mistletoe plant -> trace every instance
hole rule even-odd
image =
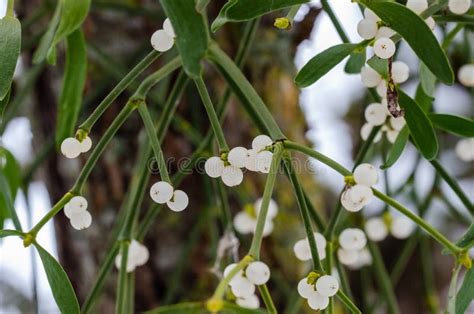
[[[374,306],[384,302],[388,313],[401,313],[393,290],[400,274],[389,275],[376,243],[391,235],[399,239],[408,239],[405,256],[409,256],[418,228],[436,241],[452,259],[453,271],[446,309],[447,313],[464,313],[474,295],[474,278],[469,250],[474,244],[474,227],[473,223],[458,241],[451,241],[424,219],[431,195],[413,211],[395,199],[397,192],[381,191],[374,187],[380,176],[396,163],[407,145],[411,142],[421,157],[427,160],[438,173],[434,188],[441,178],[459,198],[472,219],[474,207],[468,196],[439,161],[438,129],[463,137],[456,146],[458,157],[467,162],[473,161],[474,122],[469,118],[436,112],[432,105],[436,84],[453,85],[455,77],[446,52],[457,35],[464,32],[469,48],[469,57],[458,73],[459,82],[468,87],[474,87],[473,11],[470,0],[412,0],[404,1],[352,0],[364,16],[356,27],[362,41],[351,43],[327,0],[321,0],[322,9],[328,14],[343,43],[332,47],[314,56],[297,74],[294,81],[299,88],[307,87],[322,79],[329,71],[348,57],[346,72],[359,75],[374,100],[365,109],[365,123],[360,132],[364,142],[351,169],[347,169],[330,157],[288,138],[275,120],[265,103],[241,71],[261,17],[274,11],[287,10],[287,15],[276,19],[273,33],[292,28],[297,11],[309,0],[279,0],[275,1],[231,0],[224,4],[216,18],[208,25],[208,0],[159,0],[167,18],[151,37],[149,53],[128,72],[74,132],[79,116],[86,77],[86,43],[81,26],[89,11],[90,0],[60,0],[33,57],[34,64],[55,63],[58,43],[66,42],[66,58],[55,142],[64,157],[73,159],[85,153],[86,161],[74,184],[30,230],[24,229],[12,202],[18,186],[12,174],[12,156],[2,147],[3,161],[0,176],[0,208],[13,222],[15,230],[0,230],[0,237],[20,237],[25,247],[33,246],[40,256],[56,303],[62,313],[90,313],[100,298],[107,278],[115,265],[118,271],[115,305],[117,313],[133,313],[134,270],[148,262],[150,254],[143,241],[163,204],[182,217],[193,200],[179,186],[188,170],[193,168],[200,156],[206,156],[205,174],[214,180],[218,188],[225,231],[233,248],[234,232],[253,235],[245,256],[234,255],[234,262],[227,265],[216,264],[215,269],[222,272],[219,283],[206,299],[155,308],[150,313],[261,313],[260,297],[264,304],[265,312],[278,313],[267,285],[274,271],[261,258],[262,239],[271,234],[278,207],[272,196],[281,169],[292,185],[306,236],[294,244],[294,253],[299,260],[311,262],[308,272],[293,288],[312,309],[335,313],[335,300],[347,311],[361,314],[361,306],[354,298],[344,269],[374,268],[381,295]],[[147,138],[142,144],[125,205],[123,219],[118,219],[114,242],[107,252],[88,297],[81,306],[66,273],[58,262],[37,241],[38,232],[63,211],[75,230],[87,229],[95,220],[88,209],[86,185],[90,174],[119,129],[136,110],[140,115]],[[162,144],[170,126],[179,116],[176,111],[179,100],[188,83],[194,84],[208,117],[210,130],[205,137],[198,139],[198,146],[184,170],[173,175],[169,175]],[[328,219],[315,210],[292,163],[293,155],[297,151],[335,170],[345,185]],[[14,0],[9,0],[6,16],[0,20],[0,112],[5,111],[12,93],[11,82],[20,51],[21,25],[14,13]],[[231,93],[237,98],[249,119],[261,131],[247,147],[229,147],[222,124]],[[263,196],[232,219],[225,193],[245,181],[244,170],[266,176]],[[93,143],[95,124],[114,101],[137,80],[138,76],[175,46],[178,53],[134,88],[134,92],[97,142]],[[248,23],[234,61],[212,37],[225,23]],[[397,48],[401,42],[408,44],[420,61],[419,82],[415,98],[410,97],[401,87],[412,72],[406,64],[397,60]],[[158,118],[154,120],[149,108],[149,92],[172,73],[181,69]],[[227,84],[227,89],[220,100],[214,104],[202,73],[209,68],[202,64],[215,67]],[[140,210],[150,178],[147,161],[151,156],[157,162],[160,180],[151,184],[148,197],[156,204],[143,214]],[[383,164],[380,170],[368,161],[368,153],[385,136],[389,145],[383,152]],[[387,205],[382,215],[366,218],[360,214],[363,208],[376,198]],[[433,33],[435,25],[454,21],[454,27],[445,33],[441,45]],[[407,265],[407,258],[401,257],[394,269],[399,272]],[[468,269],[462,286],[458,289],[458,276],[463,268]],[[389,207],[399,212],[401,216],[392,216]]]

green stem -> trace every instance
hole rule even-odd
[[[384,202],[391,206],[410,219],[414,222],[429,234],[436,240],[445,248],[455,255],[462,252],[462,249],[457,246],[453,243],[447,239],[438,231],[430,225],[423,219],[399,203],[395,200],[387,196],[376,189],[372,189],[375,196]]]
[[[327,243],[326,250],[326,258],[325,263],[326,261],[326,271],[328,275],[332,274],[333,262],[333,249],[334,249],[332,240]],[[334,298],[329,298],[329,304],[327,308],[327,313],[329,314],[333,314],[334,312]]]
[[[386,269],[380,252],[376,244],[371,241],[368,241],[368,247],[373,258],[375,272],[374,277],[377,281],[384,295],[387,306],[388,313],[393,314],[400,313],[396,299],[388,273]]]
[[[296,197],[301,216],[302,216],[304,226],[310,248],[312,258],[313,268],[316,271],[323,273],[324,271],[317,249],[316,241],[314,235],[311,223],[311,219],[306,204],[303,191],[291,162],[291,157],[289,154],[284,158],[286,173],[289,178],[294,190]]]
[[[337,296],[340,301],[353,313],[356,314],[361,314],[362,312],[358,308],[346,294],[341,290],[340,289],[337,293]]]
[[[12,17],[14,17],[14,0],[8,0],[7,4],[7,8],[6,12],[7,16]]]
[[[429,309],[430,313],[434,314],[439,313],[439,303],[434,282],[433,274],[433,266],[432,261],[431,250],[429,240],[426,236],[421,236],[420,243],[420,257],[422,273],[423,277],[423,284],[425,289],[426,297],[426,302]]]
[[[194,80],[199,93],[207,113],[215,136],[219,146],[220,152],[224,152],[229,150],[228,146],[226,142],[224,134],[217,115],[209,95],[205,84],[202,77],[199,77]]]
[[[334,26],[339,36],[344,43],[350,43],[350,41],[345,32],[337,17],[330,6],[328,2],[328,0],[321,0],[321,4],[323,9],[328,15]]]
[[[0,173],[0,195],[4,194],[3,195],[4,199],[4,202],[6,206],[7,215],[12,219],[14,226],[17,231],[22,232],[22,227],[16,211],[14,207],[14,201],[12,197],[8,183],[3,173]],[[27,189],[26,192],[27,194]]]
[[[270,168],[269,174],[268,174],[264,190],[261,208],[260,209],[257,220],[257,224],[250,249],[248,254],[258,260],[260,255],[260,249],[262,241],[264,228],[266,222],[269,204],[273,192],[274,186],[278,172],[279,172],[283,149],[280,143],[276,143],[274,147],[274,152]]]
[[[126,314],[126,304],[128,294],[127,275],[127,265],[129,245],[129,241],[123,241],[120,245],[120,251],[122,255],[121,257],[121,261],[118,279],[117,289],[116,314]]]
[[[273,301],[270,293],[266,284],[258,286],[260,293],[266,307],[268,313],[271,314],[276,314],[278,313]]]
[[[128,118],[134,110],[136,106],[136,102],[129,101],[119,113],[101,138],[93,150],[82,170],[77,179],[71,191],[74,194],[80,195],[88,177],[96,164],[99,158],[102,154],[106,147],[112,139],[115,134],[122,125]]]
[[[160,69],[154,73],[145,78],[138,88],[134,95],[138,98],[145,98],[149,91],[154,86],[164,78],[174,71],[180,67],[182,63],[180,57],[176,57],[170,61]]]
[[[115,242],[107,254],[104,261],[101,266],[96,280],[94,284],[92,289],[86,299],[81,308],[81,313],[84,314],[90,313],[91,310],[103,288],[106,281],[111,268],[113,267],[115,257],[118,253],[120,247],[118,242]]]
[[[141,73],[157,59],[160,55],[160,53],[154,50],[153,50],[128,73],[112,90],[103,100],[96,108],[90,116],[79,127],[79,129],[84,131],[88,135],[96,122],[109,106],[138,76]]]
[[[453,179],[440,163],[436,160],[435,160],[430,161],[430,162],[437,172],[451,188],[459,198],[471,214],[472,216],[474,213],[474,207],[473,205],[467,196],[462,189],[457,181]]]
[[[156,131],[151,117],[149,111],[144,102],[141,102],[138,106],[138,110],[142,119],[144,123],[145,129],[154,152],[162,180],[166,181],[172,185],[172,182],[169,176],[166,163],[160,143],[156,134]]]

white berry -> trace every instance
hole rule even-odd
[[[322,295],[328,297],[334,296],[337,292],[339,289],[339,282],[332,276],[328,275],[324,275],[317,279],[315,287],[316,287],[317,292],[318,292]]]
[[[243,173],[241,169],[233,166],[226,166],[223,171],[221,177],[222,180],[224,184],[230,187],[236,186],[240,184],[242,182],[243,178]]]
[[[361,70],[361,77],[363,84],[367,87],[371,88],[375,87],[381,82],[382,78],[380,74],[370,67],[368,66],[363,66]]]
[[[268,146],[272,145],[273,142],[271,138],[266,135],[260,135],[256,137],[255,137],[252,142],[252,149],[258,152]]]
[[[325,296],[322,295],[316,291],[315,292],[311,294],[311,295],[308,299],[308,305],[314,310],[322,310],[326,309],[329,303],[329,298]]]
[[[407,218],[403,216],[399,217],[393,218],[390,228],[391,235],[398,239],[404,239],[410,236],[410,235],[413,231],[415,227],[414,223],[410,220]]]
[[[158,203],[159,204],[163,204],[170,200],[173,196],[173,188],[168,182],[162,181],[160,181],[153,184],[150,189],[150,196],[154,202]]]
[[[339,239],[339,243],[343,249],[350,250],[360,250],[365,247],[367,243],[367,239],[364,232],[361,230],[357,228],[348,228],[344,230],[340,233]]]
[[[262,285],[268,282],[268,281],[270,277],[270,270],[268,266],[264,263],[260,261],[256,261],[249,264],[246,269],[245,274],[249,281],[256,285]]]
[[[474,138],[469,138],[467,139],[463,139],[459,141],[456,145],[455,150],[456,155],[463,161],[466,162],[470,162],[474,160]]]
[[[386,97],[387,93],[387,82],[385,80],[381,80],[381,82],[377,85],[376,90],[378,95],[383,98]]]
[[[171,199],[166,202],[168,207],[173,211],[178,212],[183,211],[187,207],[189,203],[189,199],[187,195],[184,191],[180,190],[175,190]]]
[[[276,202],[272,199],[270,199],[268,207],[267,215],[267,219],[272,219],[277,215],[278,211],[278,206]],[[262,205],[263,199],[264,198],[259,198],[254,204],[254,208],[257,215],[259,214]]]
[[[385,107],[379,103],[373,103],[369,105],[368,105],[364,112],[365,120],[372,125],[378,126],[384,124],[387,118],[386,111]]]
[[[314,238],[315,238],[318,255],[320,259],[321,260],[325,259],[326,255],[326,249],[327,243],[326,239],[321,233],[315,232],[314,233]]]
[[[307,282],[307,278],[306,277],[302,279],[301,279],[298,284],[297,287],[298,294],[302,297],[306,299],[310,297],[312,293],[316,292],[315,291],[314,287]]]
[[[471,5],[471,0],[449,0],[448,5],[449,9],[452,13],[457,14],[459,15],[464,14],[470,9]]]
[[[307,261],[311,259],[311,253],[307,238],[301,240],[297,241],[293,247],[293,250],[297,258],[302,261]]]
[[[384,240],[388,234],[388,229],[383,219],[378,217],[374,217],[367,220],[365,224],[365,231],[369,239],[376,242]]]
[[[379,28],[375,37],[376,40],[380,38],[386,37],[384,38],[389,38],[396,34],[396,32],[392,29],[388,27],[384,26],[383,26]]]
[[[403,62],[399,61],[397,61],[392,63],[392,78],[395,83],[402,83],[408,80],[409,76],[409,69],[408,65]]]
[[[245,168],[251,171],[258,171],[257,166],[257,152],[254,150],[253,149],[249,149],[248,151],[247,149],[247,155],[245,161]]]
[[[472,64],[466,64],[460,67],[458,71],[458,79],[461,84],[467,87],[474,87],[474,63]]]
[[[258,298],[255,294],[252,295],[245,298],[237,298],[235,303],[242,307],[250,309],[258,309],[260,305],[260,302]]]
[[[373,127],[374,126],[369,123],[365,123],[362,127],[360,133],[363,140],[367,140],[368,139],[371,132],[372,132]],[[373,141],[375,143],[379,142],[382,136],[382,133],[379,131],[374,138]]]
[[[61,151],[64,156],[70,159],[73,159],[79,156],[81,152],[81,145],[79,141],[75,138],[73,137],[69,137],[64,140],[61,144]]]
[[[236,231],[242,234],[247,234],[251,233],[255,230],[256,224],[256,220],[254,219],[250,216],[244,211],[240,211],[242,212],[237,213],[233,221]]]
[[[76,213],[72,213],[70,217],[70,223],[73,228],[77,230],[82,230],[87,228],[91,225],[92,221],[92,216],[87,210],[82,212]]]
[[[339,248],[337,252],[337,255],[338,259],[342,264],[347,265],[351,265],[357,262],[357,261],[359,257],[359,251],[355,250],[348,250],[341,248]]]
[[[248,280],[247,278],[243,277],[242,277],[235,281],[231,287],[231,289],[234,295],[239,298],[247,298],[254,294],[255,292],[255,285]]]
[[[273,153],[269,151],[262,151],[258,153],[257,152],[256,158],[257,170],[263,173],[269,173],[271,164],[273,157]]]
[[[341,203],[342,205],[347,211],[352,212],[357,212],[361,210],[363,208],[364,204],[352,201],[352,199],[349,192],[351,190],[347,190],[343,192],[341,196]]]
[[[238,282],[239,280],[243,278],[243,271],[241,270],[240,269],[234,277],[233,277],[229,283],[231,286]],[[233,264],[230,264],[225,268],[223,273],[224,277],[227,277],[230,273],[237,265],[236,263],[231,263]]]
[[[396,140],[399,134],[399,131],[395,130],[388,129],[387,131],[386,129],[386,136],[389,142],[393,144]]]
[[[436,25],[436,22],[433,17],[428,17],[425,21],[428,26],[431,30],[434,30]]]
[[[213,178],[217,178],[221,176],[223,171],[225,167],[224,161],[222,161],[220,157],[213,156],[206,160],[204,167],[206,173],[209,177]]]
[[[369,187],[374,185],[377,183],[378,179],[377,169],[373,165],[366,163],[365,163],[358,165],[355,169],[353,175],[354,179],[357,184],[361,184]]]
[[[163,23],[163,29],[166,33],[169,36],[173,38],[176,37],[174,29],[169,18],[166,18],[164,22]]]
[[[85,153],[87,152],[91,149],[92,145],[92,141],[90,137],[88,136],[85,137],[79,145],[80,147],[81,153]]]
[[[373,193],[371,188],[365,185],[360,184],[356,184],[348,191],[350,199],[355,203],[357,203],[365,205],[370,201],[373,196]]]
[[[160,29],[153,33],[151,37],[151,44],[154,49],[160,52],[164,52],[167,51],[173,47],[174,41],[173,37],[169,36],[167,32],[164,30]]]
[[[428,1],[426,0],[408,0],[406,6],[410,9],[417,14],[419,14],[421,13],[428,8]]]
[[[395,52],[396,48],[395,44],[390,38],[384,37],[380,37],[382,38],[377,39],[374,44],[374,51],[377,56],[383,59],[387,59],[393,56]]]
[[[370,39],[374,38],[377,32],[378,28],[377,22],[371,19],[366,18],[361,20],[358,24],[357,29],[359,35],[364,39]]]
[[[245,163],[247,156],[247,149],[243,147],[235,147],[229,151],[227,158],[228,162],[233,166],[239,168],[243,168],[245,167]]]
[[[397,118],[391,117],[390,119],[390,123],[391,127],[395,130],[400,131],[402,130],[406,123],[405,119],[403,117],[399,117]]]

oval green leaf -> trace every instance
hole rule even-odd
[[[454,115],[444,114],[435,114],[433,113],[428,116],[437,129],[438,128],[453,134],[465,137],[474,137],[474,120],[468,119],[464,117]]]
[[[455,310],[456,314],[465,314],[469,306],[474,298],[474,267],[471,267],[466,273],[462,284],[456,296],[455,306]]]
[[[0,100],[3,100],[9,92],[20,51],[21,43],[21,25],[18,19],[7,15],[4,18],[0,19],[0,88]]]
[[[295,78],[295,83],[300,87],[306,87],[316,82],[344,59],[348,56],[358,47],[358,44],[341,44],[332,47],[320,53],[314,57],[309,61],[303,67],[298,73]]]
[[[62,4],[60,21],[56,31],[54,37],[52,45],[55,46],[59,42],[64,39],[70,34],[80,27],[82,23],[86,17],[88,13],[90,5],[90,0],[59,0]]]
[[[380,57],[374,56],[368,60],[367,64],[378,73],[385,79],[389,78],[388,77],[388,60],[379,58]]]
[[[384,164],[379,168],[384,169],[386,169],[392,167],[399,158],[403,152],[406,145],[408,141],[410,132],[407,126],[405,126],[400,132],[397,137],[388,155],[387,159]]]
[[[6,184],[2,184],[2,189],[0,192],[0,228],[3,228],[4,220],[8,218],[15,218],[12,216],[16,216],[14,212],[13,201],[16,197],[17,191],[21,183],[21,170],[20,166],[14,157],[9,151],[4,148],[0,148],[0,173],[2,177],[2,182]],[[15,224],[19,224],[18,220]]]
[[[309,0],[234,0],[229,0],[222,8],[217,17],[212,24],[211,28],[213,32],[217,31],[221,26],[228,22],[238,22],[250,20],[273,11],[309,2]]]
[[[20,237],[24,235],[20,232],[15,230],[0,230],[0,238],[2,238],[10,236],[18,236]]]
[[[207,51],[209,40],[209,36],[207,30],[207,26],[203,15],[196,11],[195,2],[192,0],[161,0],[161,2],[166,14],[170,20],[176,33],[176,44],[182,60],[184,69],[190,78],[196,78],[200,76],[201,72],[201,61]]]
[[[39,64],[45,60],[52,45],[55,33],[60,21],[61,15],[62,3],[60,0],[57,5],[53,16],[50,22],[46,31],[42,37],[38,46],[33,56],[33,64]]]
[[[364,4],[378,15],[386,25],[394,30],[403,37],[420,59],[440,81],[450,85],[454,83],[454,76],[453,71],[446,55],[433,33],[422,18],[403,5],[391,2],[378,2],[365,0]]]
[[[87,65],[87,58],[86,45],[82,31],[80,29],[75,31],[67,37],[66,61],[62,88],[60,96],[56,130],[56,145],[59,146],[64,139],[72,134],[76,125],[82,102],[82,95],[86,79]]]
[[[361,52],[355,52],[351,54],[345,66],[344,71],[349,74],[358,74],[360,73],[363,66],[365,65],[366,61],[366,51],[365,49]]]
[[[407,95],[401,90],[399,90],[399,104],[405,111],[405,119],[413,139],[423,157],[429,160],[434,159],[437,155],[439,147],[435,131],[431,122],[423,110],[416,101],[415,101]]]
[[[69,280],[65,271],[52,255],[51,255],[42,247],[38,243],[34,242],[34,245],[39,255],[43,265],[53,296],[60,311],[65,314],[79,314],[80,312],[78,301],[71,283]]]

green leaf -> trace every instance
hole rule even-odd
[[[79,314],[80,312],[78,301],[71,283],[68,278],[66,273],[56,259],[52,256],[36,242],[33,243],[41,259],[52,293],[58,307],[63,314]]]
[[[351,54],[345,66],[345,72],[349,74],[358,74],[360,73],[362,68],[365,64],[366,60],[366,51],[365,49],[361,52],[355,52]]]
[[[18,19],[7,15],[4,18],[0,19],[0,88],[0,100],[3,100],[7,95],[9,91],[20,52],[21,42],[21,25]]]
[[[15,230],[0,230],[0,238],[2,238],[12,236],[17,236],[21,237],[24,235],[20,232]]]
[[[434,95],[435,90],[436,86],[436,78],[433,74],[423,62],[420,62],[420,82],[423,89],[426,95],[430,96]]]
[[[388,60],[379,58],[380,57],[374,56],[368,60],[367,64],[378,73],[385,79],[389,78],[388,77]]]
[[[355,50],[358,46],[358,44],[341,44],[332,47],[320,53],[314,57],[307,63],[303,67],[295,77],[295,83],[300,87],[306,87],[316,82],[344,59]]]
[[[45,60],[52,45],[55,33],[58,27],[61,17],[62,1],[58,1],[54,14],[48,26],[47,30],[44,34],[41,39],[38,47],[35,52],[33,56],[33,64],[39,64]]]
[[[210,312],[205,308],[205,304],[201,302],[190,302],[186,303],[183,303],[165,306],[159,307],[149,311],[145,314],[207,314]],[[224,302],[223,308],[218,312],[221,314],[263,314],[267,312],[259,309],[249,309],[243,308],[239,306],[228,302]]]
[[[5,97],[1,100],[0,101],[0,129],[3,122],[3,116],[10,99],[11,93],[11,88],[10,88]]]
[[[201,61],[207,51],[209,40],[206,23],[203,15],[196,11],[194,0],[161,0],[162,5],[174,28],[176,35],[176,44],[182,60],[184,69],[190,78],[198,78],[201,74]]]
[[[419,84],[416,91],[415,100],[418,103],[425,113],[428,113],[431,109],[433,104],[434,98],[426,94],[421,84]]]
[[[211,28],[213,32],[217,31],[221,26],[228,22],[240,22],[250,20],[273,11],[309,2],[309,0],[257,0],[259,1],[251,0],[229,0],[222,8],[218,16],[212,24]]]
[[[464,314],[474,298],[474,267],[471,267],[466,273],[462,284],[456,296],[455,306],[456,310],[456,314]]]
[[[9,151],[2,147],[0,147],[0,166],[1,174],[3,178],[6,183],[5,190],[0,192],[0,228],[3,228],[4,220],[8,218],[12,218],[11,212],[13,205],[13,201],[16,197],[17,191],[21,183],[21,170],[20,166],[14,157]]]
[[[453,134],[465,137],[474,137],[474,120],[468,119],[464,117],[460,116],[445,114],[435,114],[433,113],[428,116],[437,129],[438,128]]]
[[[423,157],[429,160],[434,159],[437,155],[439,147],[437,138],[432,124],[423,110],[416,101],[415,101],[407,95],[401,90],[399,90],[399,104],[405,111],[405,119],[413,139]]]
[[[62,4],[60,21],[55,34],[53,41],[52,46],[54,46],[65,38],[79,28],[86,17],[88,13],[90,5],[90,0],[59,0]]]
[[[386,161],[385,162],[380,168],[382,169],[386,169],[391,167],[398,160],[405,148],[408,141],[410,132],[407,126],[405,126],[400,132],[397,137],[390,151]]]
[[[456,294],[457,288],[457,282],[460,270],[462,265],[457,265],[453,272],[453,274],[450,283],[448,293],[448,300],[447,305],[446,314],[455,314],[456,312],[456,303],[457,292]]]
[[[474,246],[474,222],[473,224],[472,222],[470,226],[466,232],[456,243],[457,246],[465,249],[469,249],[470,247]]]
[[[385,24],[401,35],[421,60],[439,80],[447,84],[453,84],[454,80],[454,74],[447,57],[433,33],[422,18],[412,11],[403,5],[397,3],[387,2],[378,2],[365,0],[364,4],[378,15]]]
[[[67,48],[65,68],[62,89],[60,96],[56,130],[56,145],[59,146],[64,139],[72,134],[76,125],[82,102],[82,95],[86,79],[87,63],[87,58],[86,45],[82,31],[80,29],[75,31],[67,37]]]
[[[55,64],[56,56],[56,45],[80,27],[87,15],[90,7],[90,0],[59,0],[57,4],[55,12],[46,32],[41,39],[40,44],[33,57],[33,63],[37,64],[42,62],[47,58],[48,63]]]

